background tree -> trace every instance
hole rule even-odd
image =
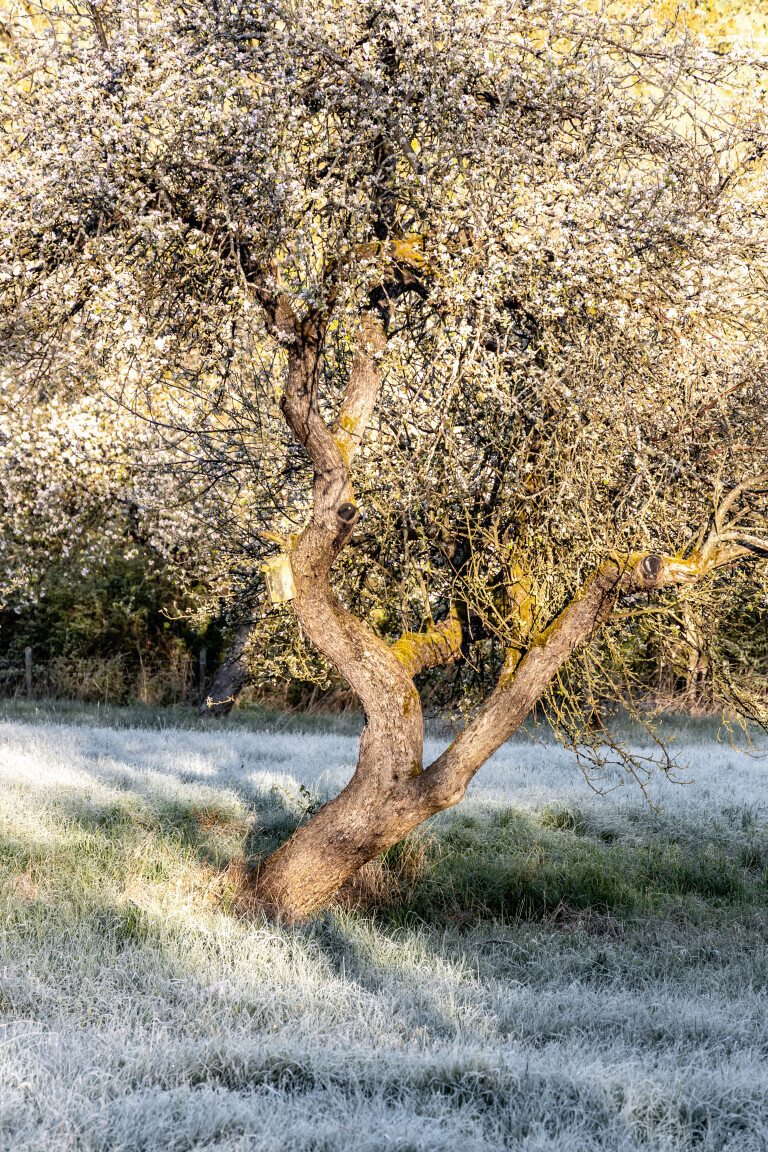
[[[0,675],[5,692],[17,689],[25,645],[33,646],[36,691],[115,701],[175,702],[186,697],[195,682],[197,653],[202,641],[215,660],[221,639],[201,605],[210,610],[209,568],[212,563],[180,501],[189,495],[157,468],[163,443],[148,423],[123,410],[107,409],[98,387],[63,387],[55,375],[44,388],[33,391],[22,381],[6,378],[0,405],[0,627],[3,639]],[[183,516],[184,533],[173,526]]]
[[[284,5],[249,2],[218,6],[91,5],[83,13],[48,8],[45,32],[31,21],[14,31],[2,173],[4,376],[7,387],[35,398],[53,387],[94,390],[153,428],[152,473],[173,483],[174,533],[200,539],[211,524],[220,590],[252,597],[260,558],[278,542],[290,558],[296,592],[290,615],[268,617],[272,633],[294,622],[297,653],[306,641],[351,684],[366,712],[359,762],[351,782],[260,867],[249,883],[253,900],[296,916],[322,904],[357,868],[435,812],[459,801],[474,773],[546,694],[566,739],[584,741],[595,698],[609,694],[632,706],[622,644],[646,617],[675,621],[694,589],[703,636],[711,633],[737,561],[754,597],[761,598],[766,544],[764,110],[752,60],[709,52],[684,28],[551,0],[528,4],[460,2]],[[472,660],[497,674],[478,713],[435,764],[422,765],[422,714],[413,676],[435,665]]]

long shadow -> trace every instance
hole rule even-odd
[[[413,921],[470,927],[480,920],[519,921],[589,911],[605,916],[629,917],[688,901],[714,908],[764,902],[768,883],[768,836],[762,822],[744,820],[747,813],[735,810],[730,827],[703,832],[694,822],[658,820],[649,813],[613,813],[613,823],[598,820],[593,812],[555,808],[532,814],[506,806],[465,809],[433,822],[379,861],[359,888],[343,895],[347,905],[377,916],[382,926],[398,927]],[[86,831],[128,835],[161,835],[190,850],[202,864],[222,868],[241,854],[251,865],[280,846],[309,814],[317,800],[303,785],[271,784],[266,770],[263,783],[232,774],[201,758],[199,767],[165,768],[162,758],[175,752],[161,750],[158,763],[139,769],[130,763],[132,748],[119,743],[108,751],[109,760],[95,762],[97,742],[79,759],[78,770],[112,792],[102,800],[70,786],[52,786],[46,801],[55,812]]]
[[[58,782],[54,776],[48,785],[33,784],[33,788],[45,797],[45,807],[60,818],[90,833],[161,834],[192,850],[207,864],[224,849],[223,840],[230,840],[229,854],[236,851],[256,858],[279,846],[321,799],[292,778],[292,768],[305,750],[306,735],[294,746],[291,740],[279,744],[273,756],[268,755],[275,735],[265,732],[263,758],[259,746],[228,746],[218,762],[214,746],[192,747],[188,758],[179,758],[177,746],[141,749],[141,734],[121,733],[112,739],[103,739],[103,734],[93,735],[78,752],[74,766],[83,783]],[[325,780],[330,793],[343,786],[345,776],[351,775],[349,738],[344,736],[330,761],[324,748],[317,757],[319,778]]]
[[[378,917],[382,925],[401,926],[411,921],[470,926],[480,920],[518,921],[583,911],[628,918],[684,902],[704,904],[712,911],[722,906],[765,902],[768,885],[768,834],[762,824],[744,828],[743,822],[702,839],[700,828],[646,817],[639,823],[633,811],[616,818],[614,825],[599,824],[592,814],[561,808],[533,814],[502,805],[494,809],[471,810],[433,821],[383,856],[342,897],[342,903]],[[230,781],[217,798],[207,776],[207,798],[165,795],[142,780],[128,781],[123,774],[120,796],[98,799],[66,787],[55,788],[46,796],[49,809],[85,831],[127,836],[158,835],[192,852],[200,864],[223,868],[242,855],[250,866],[279,847],[312,812],[318,801],[301,785],[292,792],[278,784],[256,796],[241,793],[236,805]],[[94,765],[93,779],[114,786],[122,770],[112,773]]]
[[[134,792],[125,788],[125,802],[112,799],[101,802],[86,795],[78,795],[69,787],[47,791],[46,806],[49,813],[86,833],[129,838],[160,837],[178,847],[189,850],[202,865],[225,869],[233,858],[244,856],[248,864],[256,864],[260,858],[279,847],[307,816],[301,805],[301,794],[294,798],[284,788],[276,787],[262,797],[260,804],[244,803],[240,811],[233,810],[232,803],[161,797],[151,804],[147,802],[146,792]]]

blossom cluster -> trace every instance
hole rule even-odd
[[[362,309],[376,312],[387,330],[383,389],[352,479],[365,518],[334,579],[346,603],[395,627],[417,627],[459,595],[503,645],[515,640],[508,605],[523,578],[543,622],[578,588],[588,568],[614,551],[689,549],[723,490],[767,467],[766,118],[763,65],[737,46],[716,54],[686,29],[566,1],[386,0],[367,6],[347,0],[151,4],[115,0],[83,9],[25,6],[4,69],[6,134],[0,171],[0,282],[4,552],[7,584],[31,590],[51,548],[97,551],[132,518],[161,557],[218,597],[256,597],[265,532],[296,533],[311,514],[311,468],[279,417],[287,357],[273,302],[284,298],[297,316],[328,315],[318,408],[332,422],[348,379]],[[755,524],[766,512],[758,499],[744,513]]]

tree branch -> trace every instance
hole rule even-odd
[[[292,322],[295,336],[288,345],[288,376],[281,406],[287,422],[314,464],[313,516],[290,552],[297,593],[292,606],[308,638],[347,680],[365,707],[367,723],[361,747],[359,772],[367,773],[369,762],[364,751],[384,737],[389,743],[389,759],[395,779],[414,763],[421,767],[422,725],[418,694],[408,671],[386,644],[343,606],[330,592],[329,576],[332,565],[349,539],[359,518],[350,481],[348,463],[360,445],[378,394],[380,374],[376,352],[383,347],[384,332],[373,317],[362,319],[361,338],[336,424],[331,430],[320,415],[318,396],[325,320],[317,316],[314,324]]]
[[[476,771],[518,728],[559,669],[581,643],[588,640],[610,615],[620,596],[699,580],[712,567],[699,555],[687,561],[651,553],[640,553],[611,559],[595,573],[580,592],[544,631],[529,638],[527,649],[510,648],[496,688],[470,724],[438,759],[423,772],[417,783],[418,789],[433,812],[458,803]]]
[[[338,415],[331,430],[348,467],[351,463],[360,446],[379,393],[381,381],[380,361],[386,342],[383,326],[380,320],[369,312],[364,312],[360,324],[360,338],[354,357],[349,381],[343,397]]]
[[[96,4],[90,0],[88,5],[101,50],[104,52],[108,51],[109,46],[101,16]]]
[[[409,632],[400,637],[390,649],[405,668],[411,677],[428,668],[454,663],[461,658],[462,650],[463,630],[456,609],[453,605],[447,619],[422,633]]]
[[[757,489],[764,491],[768,481],[768,473],[762,473],[745,480],[732,489],[724,499],[718,505],[715,512],[715,525],[713,537],[721,537],[726,527],[725,518],[736,502],[745,492]]]

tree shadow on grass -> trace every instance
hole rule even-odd
[[[716,915],[719,910],[741,906],[747,909],[763,907],[768,889],[768,843],[704,842],[698,837],[649,829],[647,836],[627,835],[589,824],[588,818],[564,810],[559,820],[546,811],[536,815],[509,808],[500,808],[479,814],[457,815],[446,827],[420,830],[364,869],[337,897],[342,906],[375,914],[380,921],[396,926],[414,921],[470,928],[479,921],[514,922],[543,919],[569,932],[577,925],[594,934],[615,933],[617,922],[684,906],[692,914]]]
[[[372,914],[395,927],[412,921],[470,927],[479,920],[510,922],[549,919],[567,928],[574,916],[632,918],[682,904],[714,911],[727,905],[754,905],[766,901],[768,851],[766,843],[704,842],[672,830],[645,829],[645,835],[627,835],[591,825],[587,817],[564,810],[535,815],[510,808],[460,815],[439,826],[427,825],[364,867],[338,892],[335,907]],[[87,807],[62,801],[61,810],[87,832],[159,836],[191,852],[201,865],[222,869],[238,863],[241,877],[282,844],[309,815],[302,796],[292,797],[284,789],[273,789],[258,807],[237,815],[226,804],[168,801],[137,811],[130,802]]]
[[[682,905],[712,911],[722,907],[765,903],[768,874],[768,837],[764,828],[743,823],[735,809],[733,823],[716,834],[678,819],[675,823],[631,810],[600,817],[595,812],[551,806],[534,813],[507,806],[467,808],[435,819],[362,869],[337,895],[335,907],[376,916],[380,924],[396,927],[415,922],[468,928],[480,921],[548,920],[569,931],[575,922],[598,931],[609,930],[599,918],[627,919]],[[298,783],[290,789],[276,783],[246,797],[227,784],[207,788],[204,794],[173,794],[174,778],[131,776],[94,764],[91,776],[107,792],[54,785],[46,795],[46,809],[91,835],[136,846],[151,838],[188,853],[199,865],[222,872],[236,864],[242,877],[289,837],[317,808],[320,799]]]
[[[97,788],[52,783],[44,789],[42,807],[47,818],[61,823],[62,839],[74,830],[115,846],[139,848],[144,841],[188,852],[202,865],[225,867],[235,858],[244,858],[255,863],[286,840],[318,803],[301,784],[292,790],[276,784],[266,786],[255,798],[237,794],[228,784],[217,789],[209,787],[204,794],[177,795],[144,779],[106,779],[100,766],[81,770],[92,777]]]

